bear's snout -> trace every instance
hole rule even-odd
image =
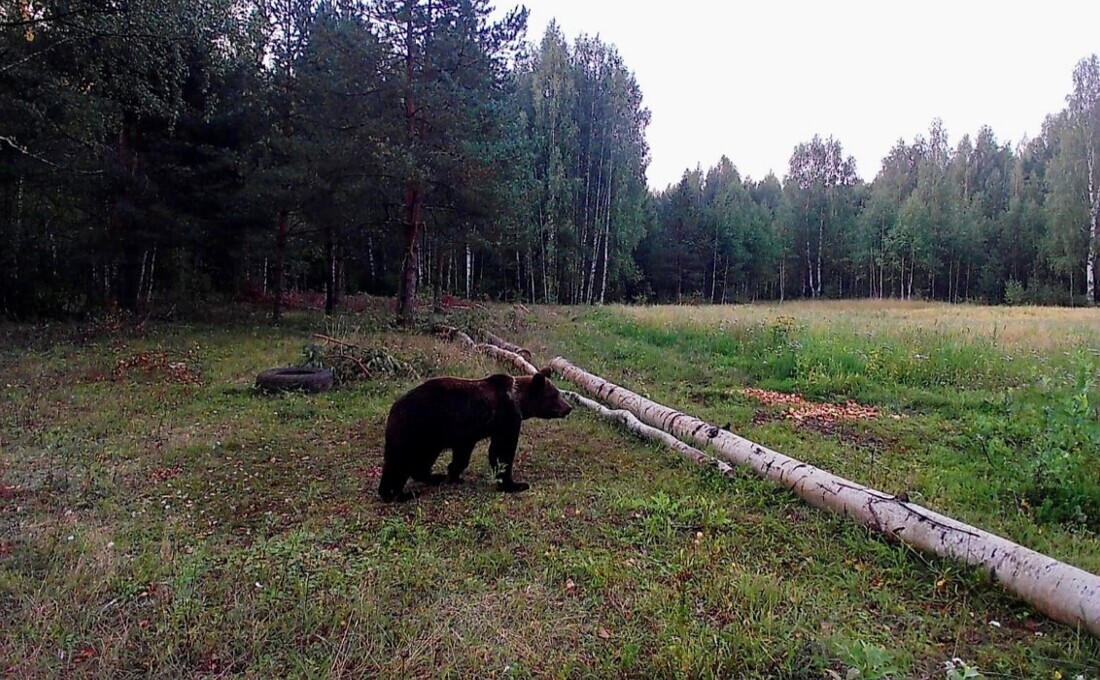
[[[560,400],[559,407],[557,410],[557,417],[563,418],[569,415],[573,408],[569,403],[563,400]]]

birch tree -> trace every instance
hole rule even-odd
[[[806,290],[810,297],[820,297],[823,293],[827,242],[842,225],[847,191],[858,182],[854,159],[844,155],[840,142],[831,137],[823,139],[816,134],[810,142],[797,145],[790,159],[787,185],[793,208],[800,211],[800,237],[805,256]]]
[[[1079,170],[1084,176],[1085,193],[1083,197],[1086,206],[1088,242],[1085,260],[1086,296],[1091,305],[1097,302],[1096,282],[1100,224],[1100,57],[1094,54],[1078,62],[1073,73],[1074,91],[1068,96],[1068,151],[1075,155]]]
[[[577,96],[568,43],[553,21],[547,28],[533,61],[527,81],[528,92],[532,103],[531,134],[534,147],[537,223],[535,228],[543,301],[558,302],[562,251],[567,247],[566,232],[570,226],[574,210],[573,199],[576,174],[569,169],[574,166],[577,153],[577,125],[573,114]]]

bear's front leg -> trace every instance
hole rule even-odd
[[[528,483],[515,482],[512,477],[512,470],[517,447],[521,422],[518,418],[515,423],[510,423],[494,433],[489,446],[489,461],[496,477],[498,490],[508,493],[522,492],[530,488]]]

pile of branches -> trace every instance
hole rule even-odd
[[[330,369],[333,373],[334,381],[339,384],[360,380],[376,380],[389,377],[411,378],[420,379],[423,372],[413,363],[378,347],[363,347],[347,341],[320,334],[314,334],[313,337],[323,341],[327,347],[316,344],[309,345],[304,349],[306,365]]]

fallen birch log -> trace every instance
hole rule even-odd
[[[687,444],[666,432],[643,423],[629,411],[623,409],[612,410],[599,403],[574,392],[561,390],[562,395],[571,402],[589,409],[603,417],[620,423],[626,430],[640,437],[664,443],[682,456],[696,463],[715,468],[724,476],[734,476],[737,472],[725,461],[715,458]],[[509,364],[530,375],[537,373],[538,368],[521,355],[499,346],[483,343],[476,343],[468,334],[454,327],[440,325],[435,328],[436,332],[448,340],[457,341],[469,349],[495,358],[503,363]],[[498,337],[490,334],[485,335],[491,340]]]
[[[583,406],[607,419],[619,422],[626,430],[641,437],[664,443],[685,458],[698,464],[717,469],[724,476],[731,477],[736,475],[736,470],[726,462],[691,446],[664,431],[643,423],[630,411],[623,409],[610,409],[599,403],[574,392],[562,390],[562,394],[568,400]]]
[[[486,330],[482,330],[481,334],[489,344],[521,356],[529,362],[532,356],[530,350],[514,344]]]
[[[525,358],[515,353],[487,343],[479,343],[473,340],[470,335],[454,327],[445,325],[437,325],[433,330],[442,337],[450,341],[457,341],[470,350],[487,355],[503,363],[510,364],[517,369],[531,375],[539,371]]]
[[[854,517],[859,523],[925,551],[986,569],[1005,588],[1056,621],[1087,630],[1100,638],[1100,577],[931,510],[840,477],[750,441],[708,423],[645,398],[557,357],[550,365],[561,376],[614,407],[629,410],[643,422],[700,445],[708,445],[729,462],[752,469],[761,476],[784,485],[813,506]]]

